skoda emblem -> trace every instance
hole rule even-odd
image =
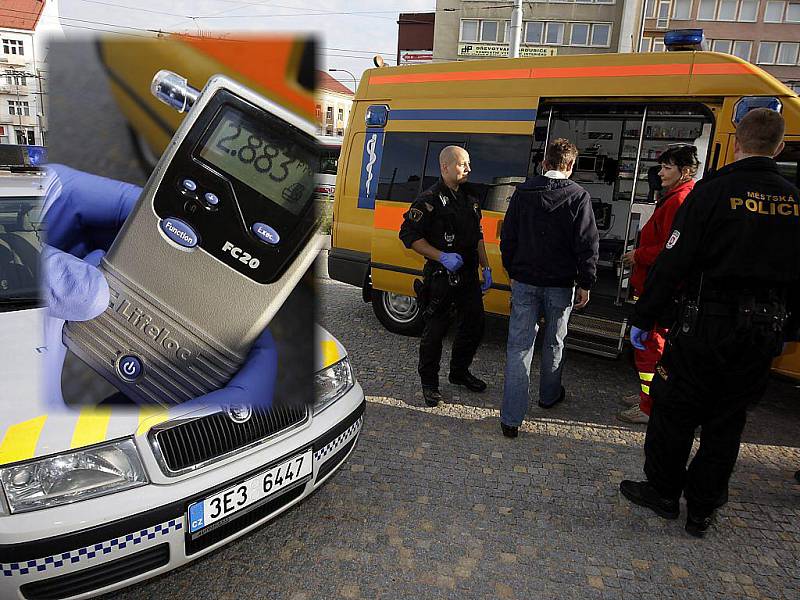
[[[241,424],[246,422],[252,417],[252,407],[247,405],[229,405],[227,408],[227,412],[232,421]]]

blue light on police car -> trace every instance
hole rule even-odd
[[[388,121],[389,107],[386,105],[373,105],[367,108],[365,119],[367,127],[384,127]]]
[[[782,108],[782,104],[778,98],[772,97],[763,97],[750,96],[742,97],[735,105],[733,121],[736,126],[749,111],[758,108],[767,108],[781,113]]]
[[[679,30],[673,30],[667,31],[664,35],[664,44],[667,50],[698,50],[702,49],[703,35],[703,29],[683,29]]]
[[[27,146],[26,148],[28,163],[31,166],[38,166],[43,164],[47,162],[47,157],[46,148],[41,146]]]

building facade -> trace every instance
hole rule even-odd
[[[61,30],[58,21],[58,6],[56,0],[5,0],[0,7],[0,144],[46,145],[48,128],[46,104],[47,84],[47,49],[50,36],[59,34]]]
[[[800,2],[792,2],[785,0],[647,0],[645,7],[645,24],[642,45],[642,51],[664,51],[663,36],[667,29],[703,28],[708,49],[732,54],[759,66],[797,91],[800,90]]]
[[[324,71],[317,71],[317,93],[316,113],[320,134],[325,135],[342,136],[348,120],[354,96],[354,92]]]
[[[433,59],[434,35],[436,13],[400,13],[398,21],[398,41],[396,65],[411,64],[423,64],[430,63]]]
[[[523,2],[523,25],[519,56],[539,56],[631,51],[637,37],[642,0],[570,0]],[[434,42],[434,60],[466,60],[475,58],[504,57],[508,55],[512,7],[513,3],[508,1],[462,0],[437,0]]]

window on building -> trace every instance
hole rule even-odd
[[[726,40],[718,39],[713,41],[712,46],[712,50],[716,52],[726,53],[730,54],[732,49],[732,40]]]
[[[8,134],[5,127],[4,126],[0,126],[0,144],[8,144],[9,142]]]
[[[766,41],[759,42],[758,54],[756,62],[759,64],[774,64],[777,54],[778,42]]]
[[[327,108],[326,106],[326,121],[328,122],[332,122],[333,118],[333,108],[332,106],[328,106]]]
[[[643,52],[650,52],[651,50],[652,42],[652,38],[647,37],[643,37],[641,41],[640,50],[638,51]]]
[[[752,41],[735,41],[733,45],[733,49],[732,54],[744,60],[750,60],[752,45]]]
[[[27,143],[30,145],[35,145],[35,138],[34,131],[32,130],[27,130],[26,135],[27,133]]]
[[[19,115],[30,116],[30,111],[29,102],[25,101],[8,100],[9,114],[12,115]]]
[[[591,46],[602,47],[608,47],[610,44],[610,40],[611,24],[606,24],[598,23],[592,25],[591,38]]]
[[[800,23],[800,3],[791,3],[787,5],[785,17],[785,21],[791,23]]]
[[[764,16],[764,23],[779,23],[783,21],[783,16],[786,2],[781,1],[767,1]]]
[[[664,41],[663,43],[663,38],[653,39],[653,43],[652,50],[654,52],[664,52],[665,48]]]
[[[510,43],[511,39],[511,24],[508,20],[504,22],[503,41],[509,43]]]
[[[545,43],[549,45],[559,45],[563,43],[564,29],[564,23],[560,22],[549,22],[546,24],[545,37]]]
[[[25,131],[20,129],[15,129],[16,143],[21,145],[25,145],[27,142]]]
[[[320,105],[316,105],[315,108],[315,112],[317,121],[321,121],[322,119],[322,110]]]
[[[481,35],[480,40],[483,42],[499,42],[499,22],[488,20],[481,22]]]
[[[692,3],[692,0],[673,0],[673,4],[672,19],[681,20],[690,20],[690,15]]]
[[[700,0],[697,16],[697,20],[712,20],[715,18],[716,8],[716,0]]]
[[[544,22],[527,22],[525,25],[525,34],[524,39],[525,43],[534,44],[541,44],[543,41],[543,32]]]
[[[22,40],[8,39],[5,38],[2,40],[3,44],[3,50],[4,54],[19,55],[21,56],[24,55],[24,48]]]
[[[26,75],[14,74],[12,75],[6,75],[6,81],[8,85],[26,86],[27,84]]]
[[[798,60],[798,49],[800,49],[800,44],[793,42],[781,42],[778,51],[776,64],[783,65],[796,65]]]
[[[645,7],[645,18],[655,18],[655,12],[657,4],[656,0],[646,0]]]
[[[461,41],[466,42],[478,42],[478,37],[479,21],[475,20],[461,20]]]
[[[661,0],[658,7],[658,12],[656,24],[656,28],[665,29],[669,26],[669,16],[670,4],[669,0],[665,1]]]
[[[759,0],[741,0],[739,10],[738,21],[745,22],[756,22],[759,3]]]
[[[586,23],[572,23],[570,37],[570,45],[577,46],[588,46],[590,25]]]
[[[736,21],[737,9],[738,0],[719,0],[717,20],[724,21]]]
[[[344,119],[344,110],[341,108],[339,108],[338,111],[338,119],[339,121],[343,121]]]

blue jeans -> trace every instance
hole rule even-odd
[[[547,405],[554,403],[561,393],[561,378],[564,343],[573,302],[574,288],[542,287],[529,285],[515,281],[512,285],[512,304],[507,345],[507,354],[501,420],[506,425],[519,427],[524,419],[529,403],[530,368],[534,350],[534,344],[539,327],[538,320],[543,316],[545,320],[539,392],[539,403]]]

